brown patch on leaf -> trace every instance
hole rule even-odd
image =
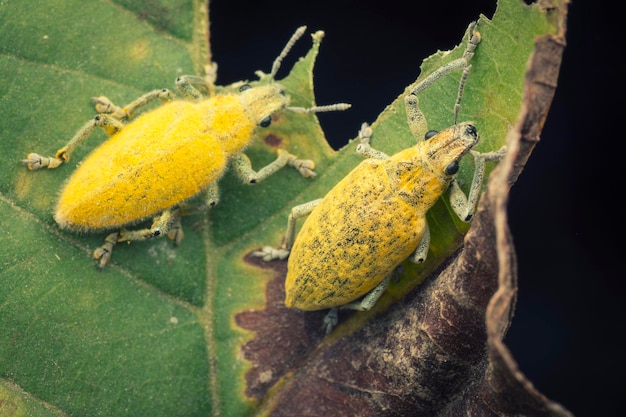
[[[282,139],[278,136],[272,133],[266,135],[263,139],[264,143],[272,147],[280,147],[282,144]]]
[[[304,312],[288,308],[284,306],[285,291],[284,284],[286,272],[286,261],[265,262],[248,254],[245,258],[245,262],[264,268],[270,268],[276,270],[276,277],[269,282],[266,289],[266,308],[262,310],[250,310],[236,314],[235,319],[238,326],[256,333],[256,337],[242,346],[243,357],[252,364],[252,368],[246,373],[246,380],[247,384],[246,395],[256,399],[261,399],[266,395],[268,390],[314,348],[324,336],[321,323],[326,312]]]

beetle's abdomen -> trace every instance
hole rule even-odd
[[[289,257],[286,284],[286,306],[306,310],[316,310],[340,306],[357,299],[368,292],[378,284],[415,250],[423,234],[425,219],[406,203],[393,195],[382,166],[371,163],[362,163],[330,191],[306,220],[295,242]]]
[[[219,139],[211,129],[212,114],[197,104],[181,101],[174,101],[142,115],[98,147],[83,161],[70,178],[62,192],[56,210],[55,218],[61,227],[80,229],[96,229],[115,228],[132,223],[154,215],[195,195],[220,178],[226,167],[227,158],[219,144]],[[215,107],[226,112],[227,102]]]

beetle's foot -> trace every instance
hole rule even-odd
[[[172,224],[169,229],[167,233],[168,238],[175,242],[176,246],[180,245],[184,237],[184,234],[181,222],[179,216]]]
[[[108,235],[105,239],[105,243],[100,247],[94,250],[93,255],[94,259],[99,260],[99,268],[104,268],[110,261],[113,248],[118,241],[119,232],[115,232]]]
[[[253,257],[260,258],[265,262],[269,262],[273,260],[283,260],[288,258],[290,251],[286,249],[282,248],[276,248],[269,246],[264,246],[261,250],[257,251],[253,251],[251,254]]]
[[[27,155],[26,159],[20,161],[22,165],[26,165],[28,169],[34,171],[46,167],[50,169],[56,168],[62,164],[63,160],[58,158],[50,157],[45,157],[35,153],[31,153]]]
[[[365,145],[369,145],[370,140],[373,133],[373,131],[369,124],[367,122],[363,122],[365,123],[362,123],[361,127],[358,133],[358,138],[361,144]]]
[[[323,328],[325,329],[325,333],[327,334],[331,333],[331,332],[338,322],[338,308],[331,308],[324,318],[323,321]]]
[[[313,160],[308,160],[298,159],[295,155],[290,155],[289,159],[288,164],[298,170],[302,176],[306,178],[315,177],[316,173],[314,172],[315,164]]]

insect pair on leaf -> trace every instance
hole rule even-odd
[[[430,243],[430,233],[425,215],[446,190],[450,190],[451,207],[461,220],[468,222],[472,219],[481,190],[486,162],[500,160],[504,154],[504,148],[494,152],[480,153],[473,150],[479,139],[477,130],[471,123],[456,123],[464,86],[471,67],[469,63],[481,39],[474,23],[469,26],[467,46],[462,57],[445,64],[418,83],[405,98],[408,128],[419,143],[390,157],[370,146],[372,130],[366,123],[361,127],[357,152],[367,158],[338,183],[325,197],[293,208],[289,217],[285,245],[278,249],[267,247],[252,254],[267,261],[289,257],[286,284],[286,306],[303,310],[331,309],[324,321],[327,333],[337,324],[337,309],[370,310],[387,287],[395,269],[407,258],[419,263],[425,261]],[[206,79],[190,76],[178,77],[176,85],[184,99],[178,99],[167,89],[153,90],[121,109],[104,96],[95,99],[99,115],[85,124],[71,140],[51,158],[32,153],[22,162],[30,169],[55,168],[68,161],[73,151],[99,126],[112,136],[91,153],[75,171],[62,191],[55,212],[55,219],[62,228],[89,232],[115,229],[93,253],[102,268],[109,262],[113,248],[118,242],[148,239],[165,234],[179,244],[183,236],[180,221],[181,216],[208,209],[218,202],[218,182],[229,165],[246,184],[260,182],[286,165],[294,166],[305,177],[314,176],[314,163],[279,149],[277,159],[258,171],[253,170],[249,159],[243,152],[252,139],[257,126],[268,127],[273,113],[285,109],[305,113],[348,109],[348,104],[303,108],[288,107],[289,99],[274,78],[282,61],[306,27],[300,27],[274,62],[268,84],[253,87],[243,84],[238,94],[215,94],[205,100],[194,85],[207,83]],[[450,72],[463,69],[454,110],[454,125],[440,132],[428,131],[425,118],[418,106],[418,94]],[[469,152],[474,158],[475,170],[467,197],[455,180],[461,158]],[[158,99],[164,103],[125,125],[122,120],[131,118],[137,110]],[[149,218],[155,219],[149,228],[134,230],[125,228]],[[203,204],[194,207],[186,202],[200,193]],[[307,219],[296,237],[296,221],[308,215]]]

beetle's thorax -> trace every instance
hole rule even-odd
[[[243,107],[252,119],[257,126],[262,121],[287,105],[289,101],[288,97],[283,94],[283,87],[275,83],[250,88],[241,92],[239,98]]]
[[[423,209],[424,213],[434,204],[448,187],[454,176],[447,171],[448,167],[468,153],[478,140],[478,136],[474,127],[468,123],[464,123],[453,126],[422,142],[411,148],[406,149],[392,156],[387,163],[387,171],[390,182],[399,196],[418,209]]]

